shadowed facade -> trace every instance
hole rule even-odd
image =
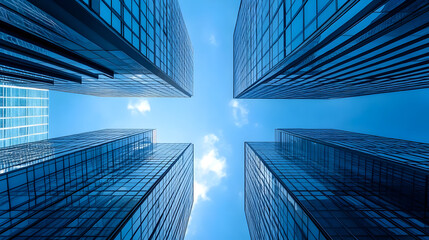
[[[348,97],[425,88],[429,87],[428,68],[428,49],[429,3],[424,0],[411,1],[399,0],[354,1],[350,0],[266,1],[242,0],[234,33],[234,98],[308,99],[323,99]]]
[[[408,141],[330,129],[277,129],[276,134],[276,142],[252,143],[245,143],[245,212],[252,239],[426,239],[428,234],[428,175],[429,144]]]
[[[107,97],[190,97],[193,93],[193,50],[177,0],[162,1],[78,0],[64,1],[60,0],[15,0],[0,2],[0,80],[16,85]]]
[[[18,145],[3,149],[0,153],[0,238],[37,238],[50,239],[55,238],[108,239],[184,239],[185,233],[193,202],[193,144],[172,144],[154,143],[154,130],[122,129],[108,129]]]

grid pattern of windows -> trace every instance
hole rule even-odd
[[[377,136],[352,132],[334,129],[276,129],[276,141],[285,144],[289,144],[302,139],[307,139],[312,142],[321,142],[325,145],[337,148],[341,148],[345,151],[355,151],[384,159],[402,164],[416,167],[425,170],[429,170],[429,144],[398,139]],[[285,140],[288,138],[293,138],[296,140]],[[297,149],[292,147],[291,147],[291,149]]]
[[[15,163],[19,168],[4,168],[0,177],[1,195],[0,208],[0,236],[6,238],[47,238],[116,239],[183,239],[193,201],[193,146],[189,144],[153,144],[153,130],[104,130],[52,139],[52,145],[47,144],[50,140],[39,142],[39,149],[43,144],[46,150],[37,156],[34,150],[31,154],[24,153],[32,144],[11,147],[9,152],[1,152],[1,159],[9,158],[12,153],[21,154],[23,161]]]
[[[177,0],[90,0],[80,0],[92,8],[95,12],[124,38],[159,68],[188,91],[192,91],[193,68],[191,43],[187,31]]]
[[[13,145],[46,139],[48,136],[48,104],[49,98],[47,90],[41,90],[29,88],[24,88],[8,85],[4,85],[0,82],[0,147],[5,147]]]
[[[0,171],[7,172],[40,163],[46,162],[54,158],[59,158],[66,155],[80,150],[91,149],[94,151],[105,151],[108,143],[116,148],[116,145],[120,143],[122,145],[126,144],[125,140],[121,142],[118,140],[131,138],[130,142],[146,139],[145,142],[153,142],[154,140],[155,130],[135,129],[106,129],[108,130],[103,130],[72,135],[56,138],[5,148],[2,149],[0,157]]]
[[[285,188],[258,156],[249,144],[245,145],[245,211],[250,233],[252,239],[303,239],[322,240],[330,238],[305,209],[292,192]],[[263,151],[266,153],[271,149],[265,148]]]
[[[242,0],[234,34],[234,96],[242,98],[330,98],[347,97],[428,87],[427,71],[429,64],[426,60],[429,41],[427,37],[429,22],[429,3],[423,0],[415,1],[396,0],[384,1],[320,0],[293,1],[289,0],[271,0],[267,1],[249,0]]]
[[[300,239],[313,239],[310,234],[316,232],[314,228],[326,232],[328,237],[335,239],[426,239],[428,234],[428,214],[427,191],[429,173],[423,161],[417,162],[412,157],[418,155],[416,146],[420,147],[420,158],[428,154],[425,144],[335,130],[280,129],[276,133],[276,143],[247,143],[246,148],[246,214],[251,232],[256,236],[275,236],[272,238],[291,239],[292,234],[305,234]],[[302,213],[294,217],[290,204],[295,203],[291,200],[298,201]],[[409,165],[405,160],[409,149]],[[304,225],[293,226],[298,222],[304,221]],[[291,229],[299,233],[288,233]],[[399,161],[396,157],[404,159]]]
[[[130,97],[190,97],[193,93],[193,48],[177,0],[88,0],[60,1],[50,4],[38,1],[15,0],[0,3],[0,19],[8,24],[18,32],[22,30],[33,36],[32,41],[10,31],[0,31],[0,40],[3,44],[0,50],[0,54],[11,61],[0,65],[4,70],[0,75],[6,81],[25,86],[100,96]],[[16,64],[17,61],[23,61],[24,65]],[[68,14],[60,14],[64,10]]]

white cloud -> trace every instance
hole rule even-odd
[[[135,101],[130,101],[128,104],[128,105],[127,109],[130,110],[132,114],[136,114],[141,113],[139,114],[144,114],[151,111],[151,108],[148,100],[142,99],[143,100]]]
[[[204,153],[203,158],[197,159],[195,167],[194,197],[194,204],[198,203],[200,199],[205,201],[210,199],[207,194],[211,188],[218,186],[223,178],[227,176],[226,171],[226,157],[220,156],[219,151],[216,145],[220,138],[213,134],[209,134],[204,137],[203,145],[204,147]]]
[[[207,196],[208,186],[207,186],[196,181],[194,183],[194,204],[201,198],[203,200],[208,200],[209,198]]]
[[[248,114],[249,112],[245,105],[239,102],[238,100],[234,99],[232,100],[231,100],[229,105],[232,107],[232,111],[234,122],[236,126],[241,127],[247,124],[248,124]]]
[[[214,34],[211,34],[209,38],[209,41],[211,45],[217,46],[218,44],[216,38]]]
[[[211,172],[215,173],[218,178],[222,178],[226,176],[225,169],[225,160],[223,157],[219,157],[218,154],[217,149],[213,148],[206,155],[205,154],[201,160],[200,165],[201,169],[202,169],[206,172]]]

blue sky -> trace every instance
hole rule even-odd
[[[50,91],[50,138],[82,132],[107,128],[157,128],[158,142],[191,142],[195,144],[195,164],[196,194],[198,198],[195,203],[186,239],[249,239],[243,204],[244,171],[243,147],[245,141],[274,141],[274,128],[304,127],[309,128],[334,128],[429,143],[429,90],[420,90],[376,95],[334,100],[232,100],[232,36],[240,0],[179,0],[185,20],[194,48],[194,96],[189,99],[165,98],[104,98]]]

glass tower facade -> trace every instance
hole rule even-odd
[[[399,0],[358,1],[348,0],[308,0],[304,1],[282,0],[242,0],[236,24],[234,35],[234,98],[264,98],[313,99],[339,98],[423,88],[429,87],[427,54],[428,50],[429,2],[424,0],[409,1]]]
[[[276,134],[276,142],[252,143],[245,143],[245,211],[252,239],[426,239],[429,233],[428,202],[429,171],[427,161],[429,157],[429,144],[386,138],[337,130],[317,129],[277,129]]]
[[[155,134],[154,130],[141,130],[133,129],[121,130],[109,129],[46,140],[9,147],[0,152],[0,238],[87,239],[183,239],[193,203],[193,144],[168,144],[154,143]]]
[[[100,96],[127,97],[190,97],[193,93],[193,48],[177,0],[164,1],[152,0],[78,0],[64,1],[14,0],[0,2],[0,23],[2,27],[0,31],[0,74],[2,80],[25,86]]]
[[[48,127],[49,115],[48,111],[49,99],[48,91],[30,88],[26,88],[8,85],[4,85],[0,82],[0,148],[23,143],[47,139],[48,135]]]

